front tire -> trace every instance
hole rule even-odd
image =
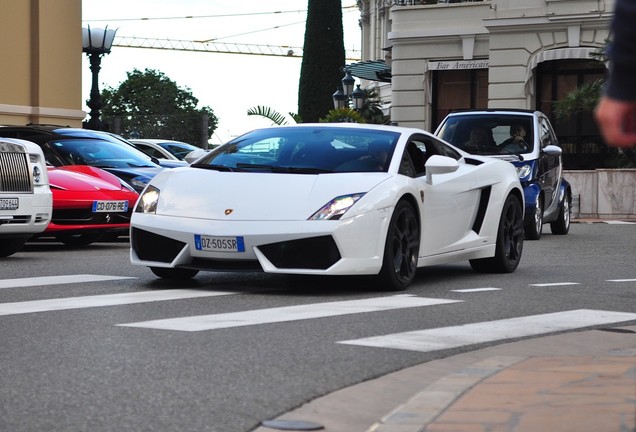
[[[383,288],[387,288],[393,291],[400,291],[406,289],[414,279],[417,269],[420,241],[420,229],[416,213],[412,206],[406,201],[400,201],[397,205],[390,221],[384,251],[382,268],[379,274],[379,279]]]
[[[531,222],[524,227],[526,239],[532,240],[536,240],[540,239],[542,235],[543,223],[543,204],[542,200],[540,196],[538,196],[535,203],[535,207],[533,213],[533,218]]]
[[[6,257],[11,255],[19,251],[25,244],[28,238],[26,237],[20,237],[16,238],[4,238],[0,240],[0,257]]]
[[[150,267],[150,270],[157,276],[165,279],[176,280],[187,280],[192,278],[196,276],[199,271],[194,269],[174,268]]]
[[[523,211],[520,200],[513,195],[509,195],[504,204],[498,228],[495,256],[491,258],[475,259],[469,261],[472,268],[477,272],[490,273],[512,273],[517,267],[521,258],[523,247],[524,234],[523,221]]]
[[[570,226],[571,218],[571,198],[569,194],[564,197],[564,200],[559,213],[558,218],[554,221],[550,223],[551,230],[552,234],[559,235],[564,235],[568,234]]]

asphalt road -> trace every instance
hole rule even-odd
[[[525,241],[522,263],[514,274],[475,274],[466,262],[422,269],[408,292],[397,293],[374,290],[367,279],[290,277],[252,273],[201,273],[191,282],[177,284],[159,280],[147,269],[129,265],[128,243],[100,243],[72,250],[57,243],[29,243],[25,250],[0,262],[0,369],[0,431],[136,431],[193,431],[248,432],[262,422],[329,392],[417,364],[517,338],[521,339],[552,331],[576,331],[583,327],[612,326],[612,322],[594,322],[595,311],[636,313],[635,225],[574,224],[568,236],[545,235],[540,241]],[[402,333],[443,328],[464,342],[430,349],[396,348],[366,345],[368,338],[383,336],[394,344]],[[524,334],[498,332],[519,317],[525,317]],[[563,328],[545,330],[546,317],[560,317]],[[582,311],[592,322],[573,320],[571,311]],[[474,324],[483,325],[480,336],[468,332]]]

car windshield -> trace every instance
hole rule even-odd
[[[438,133],[439,137],[461,149],[473,154],[486,155],[501,155],[512,154],[519,155],[531,152],[534,146],[533,141],[532,116],[526,115],[519,115],[461,114],[448,117]]]
[[[46,160],[54,166],[71,165],[88,165],[103,168],[157,167],[152,162],[143,156],[141,156],[137,150],[98,139],[89,139],[53,139],[44,143],[42,147]]]
[[[318,173],[347,172],[386,172],[388,168],[399,134],[392,131],[382,131],[375,129],[328,127],[311,127],[277,127],[252,131],[216,148],[192,166],[196,168],[203,168],[227,171],[239,171],[313,174]]]
[[[162,142],[158,144],[168,151],[180,160],[184,160],[185,156],[191,152],[201,148],[190,144],[177,142]]]

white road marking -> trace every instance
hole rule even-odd
[[[338,342],[344,344],[374,347],[399,349],[423,352],[428,352],[493,341],[530,336],[597,325],[609,324],[627,321],[636,320],[636,314],[619,312],[584,309],[514,318],[449,327],[407,332]]]
[[[112,276],[84,274],[79,275],[70,275],[52,276],[36,277],[0,280],[0,289],[7,288],[15,288],[36,286],[65,284],[95,282],[112,280],[133,279],[137,277]]]
[[[609,282],[618,282],[616,283],[625,282],[636,282],[636,279],[616,279],[612,280],[606,280]]]
[[[416,297],[412,295],[395,295],[395,296],[336,302],[330,302],[247,311],[219,314],[166,319],[124,324],[118,324],[122,326],[182,331],[198,331],[254,325],[320,318],[352,314],[436,305],[461,302],[460,300],[437,299]]]
[[[459,289],[451,290],[452,292],[465,293],[479,292],[492,291],[498,291],[502,289],[500,288],[488,287],[483,287],[485,288],[464,289]]]
[[[604,221],[604,223],[609,224],[616,224],[618,225],[623,224],[627,224],[627,225],[631,224],[635,224],[635,222],[626,221],[614,220],[606,220],[608,221]]]
[[[168,290],[160,290],[126,293],[50,299],[20,302],[4,303],[0,304],[0,316],[64,310],[121,305],[150,302],[217,296],[237,294],[233,292],[226,292],[180,289],[172,289]]]
[[[579,285],[579,283],[575,282],[562,282],[558,283],[544,283],[534,284],[530,284],[530,286],[543,287],[560,286]]]

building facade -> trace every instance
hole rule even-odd
[[[607,66],[593,54],[601,52],[609,35],[609,28],[614,0],[360,0],[363,60],[383,60],[390,73],[390,82],[364,82],[378,87],[383,100],[389,107],[391,120],[400,125],[417,127],[433,131],[448,112],[455,109],[478,108],[516,108],[541,110],[550,116],[566,153],[583,153],[587,147],[597,151],[602,144],[591,113],[585,113],[566,119],[560,119],[553,115],[554,103],[579,85],[603,78]]]
[[[82,109],[81,74],[82,65],[81,0],[0,0],[0,87],[0,124],[21,125],[29,123],[42,123],[66,125],[80,127],[86,114]]]

